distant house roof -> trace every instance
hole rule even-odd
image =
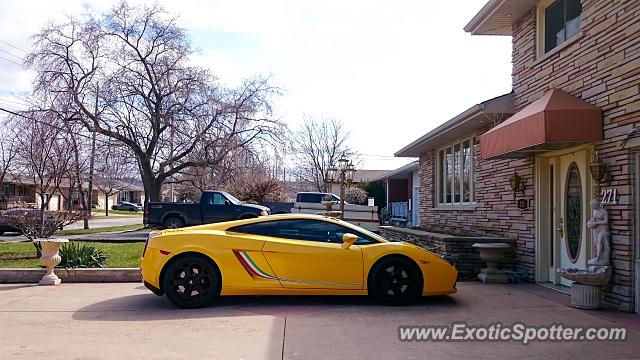
[[[379,177],[385,173],[389,171],[387,170],[356,170],[354,174],[353,182],[357,183],[364,182],[368,182],[376,180]]]
[[[382,181],[390,179],[406,179],[410,176],[412,172],[418,170],[419,164],[417,160],[396,169],[392,170],[386,172],[374,181]]]
[[[369,182],[374,181],[379,177],[385,173],[389,171],[387,170],[369,170],[364,169],[360,170],[356,170],[354,173],[353,178],[353,183]],[[338,181],[334,181],[335,184]]]
[[[513,98],[513,94],[509,93],[485,101],[475,105],[439,126],[411,143],[395,153],[395,156],[402,157],[419,157],[421,153],[434,149],[447,144],[480,129],[489,127],[499,116],[503,121],[514,113]]]

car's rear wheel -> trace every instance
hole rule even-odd
[[[174,229],[183,227],[184,225],[184,221],[180,218],[175,216],[171,216],[164,220],[163,224],[164,228],[170,229]]]
[[[171,264],[164,274],[163,283],[163,289],[168,299],[176,306],[187,309],[197,308],[209,305],[219,295],[221,286],[220,276],[215,266],[209,261],[197,256],[187,256],[177,260]]]
[[[422,278],[420,270],[415,263],[408,259],[401,257],[390,257],[381,260],[373,268],[368,284],[369,294],[378,302],[385,305],[406,305],[412,303],[421,295],[422,289]]]

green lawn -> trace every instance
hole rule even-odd
[[[103,227],[87,229],[78,229],[64,230],[56,232],[56,235],[60,235],[62,236],[69,235],[79,235],[100,233],[109,232],[125,231],[129,231],[138,230],[144,228],[144,224],[135,224],[131,225],[127,225],[108,227]]]
[[[97,247],[107,256],[106,267],[111,268],[125,267],[126,268],[134,268],[139,267],[141,255],[144,247],[144,243],[115,243],[87,242]],[[20,243],[0,243],[0,268],[34,268],[39,266],[38,261],[35,257],[35,248],[31,242],[22,242]]]

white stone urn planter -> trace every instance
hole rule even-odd
[[[70,240],[63,238],[47,238],[43,239],[39,239],[33,240],[41,245],[41,256],[38,263],[46,268],[47,272],[39,282],[39,285],[57,285],[61,283],[60,279],[54,272],[54,268],[61,262],[61,258],[59,254],[59,250],[62,244]]]
[[[481,260],[487,263],[487,267],[482,269],[477,278],[484,283],[501,283],[499,284],[509,283],[508,276],[501,270],[497,268],[498,263],[504,259],[504,252],[510,249],[511,245],[504,243],[476,243],[471,246],[479,250]]]

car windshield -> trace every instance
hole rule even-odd
[[[241,201],[236,198],[232,195],[226,192],[219,192],[222,194],[232,203],[236,205],[241,205],[242,203]]]

